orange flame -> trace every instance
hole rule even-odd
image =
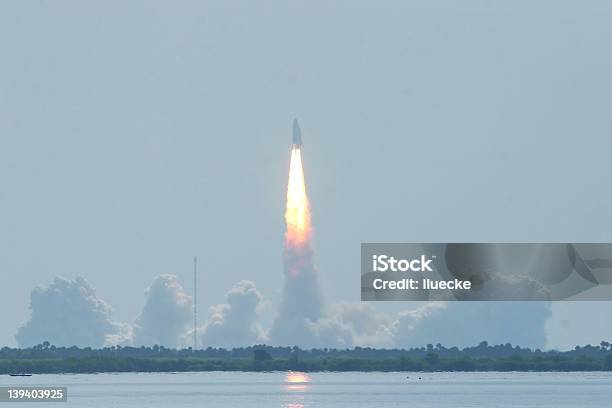
[[[300,147],[293,147],[291,153],[291,157],[287,193],[286,209],[285,213],[286,229],[286,245],[293,247],[297,247],[302,246],[309,241],[311,234],[311,223],[310,208],[306,192],[304,173],[302,164],[301,151]]]

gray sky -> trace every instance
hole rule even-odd
[[[201,257],[201,308],[223,301],[223,295],[237,280],[251,279],[266,298],[278,303],[282,288],[283,211],[292,119],[299,117],[303,132],[306,175],[314,212],[316,257],[324,293],[330,302],[359,299],[359,242],[498,241],[611,242],[612,175],[612,53],[612,4],[607,1],[432,1],[293,1],[159,2],[3,1],[0,10],[0,345],[13,345],[16,329],[28,319],[29,293],[34,286],[48,283],[56,276],[83,275],[114,308],[117,319],[133,322],[144,304],[144,290],[158,273],[174,273],[190,291],[192,255]],[[549,327],[552,345],[612,338],[610,318],[581,319],[586,309],[612,313],[612,303],[555,305]],[[397,310],[404,305],[379,306],[384,310]]]

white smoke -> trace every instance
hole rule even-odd
[[[522,302],[430,302],[392,317],[377,312],[371,303],[341,303],[325,309],[320,292],[317,273],[313,261],[313,251],[308,241],[304,246],[295,248],[290,246],[285,247],[284,265],[285,283],[283,299],[269,334],[270,342],[275,345],[311,348],[331,347],[340,348],[359,346],[408,348],[433,343],[465,347],[477,344],[484,339],[493,344],[512,342],[521,346],[542,347],[546,344],[545,324],[550,314],[550,304],[544,301]],[[541,287],[525,279],[511,279],[495,277],[496,294],[510,296],[518,291],[527,299],[546,299],[546,294]]]
[[[336,304],[331,307],[330,313],[333,319],[337,321],[350,331],[351,335],[351,346],[361,346],[385,348],[395,347],[395,342],[391,329],[393,321],[390,317],[383,313],[376,311],[372,304],[364,302],[358,303],[350,303],[346,302]]]
[[[504,344],[510,342],[516,345],[544,348],[546,341],[545,325],[550,313],[550,303],[541,301],[521,302],[473,302],[430,303],[414,311],[401,313],[392,326],[396,346],[406,348],[438,343],[462,347],[475,345],[484,340],[492,344]]]
[[[145,293],[145,304],[141,314],[135,323],[133,329],[134,345],[162,345],[168,347],[177,347],[182,346],[182,339],[192,320],[192,314],[193,306],[192,297],[185,293],[176,276],[167,274],[157,276]]]
[[[227,348],[231,347],[248,346],[266,341],[266,336],[258,321],[257,311],[263,300],[252,281],[239,281],[226,294],[226,303],[210,307],[211,315],[205,327],[201,339],[202,346],[221,347]]]
[[[389,348],[407,348],[439,343],[448,346],[466,347],[475,345],[484,340],[488,341],[492,344],[510,343],[532,347],[543,347],[546,343],[545,325],[550,313],[550,306],[548,302],[532,301],[534,302],[433,302],[425,303],[414,309],[400,312],[395,318],[376,311],[371,303],[343,303],[332,307],[329,319],[335,323],[326,322],[325,326],[328,330],[325,340],[330,342],[325,347],[352,346],[361,346]],[[312,325],[319,326],[321,320]],[[336,330],[333,334],[328,331],[332,329]],[[323,346],[315,342],[317,347]],[[340,342],[334,340],[344,339]]]
[[[270,342],[275,345],[288,346],[296,345],[304,348],[325,347],[341,348],[359,346],[408,348],[433,343],[465,347],[477,344],[484,339],[493,344],[511,342],[522,346],[543,347],[546,343],[545,325],[550,313],[550,304],[544,301],[520,302],[433,302],[425,303],[415,309],[402,312],[395,317],[376,312],[372,304],[362,303],[341,303],[325,309],[319,287],[317,272],[313,264],[313,254],[310,244],[297,248],[286,247],[284,261],[285,283],[284,296],[269,334]],[[510,279],[498,277],[494,280],[496,284],[496,294],[509,296],[518,291],[529,299],[546,299],[541,287],[525,279]]]
[[[550,313],[550,303],[546,301],[548,294],[540,284],[523,276],[507,276],[500,272],[491,275],[485,285],[490,299],[519,298],[530,301],[503,302],[487,301],[426,302],[413,309],[398,313],[395,317],[376,312],[373,304],[361,303],[341,303],[325,309],[318,283],[318,275],[313,262],[313,251],[309,240],[302,246],[286,245],[284,257],[285,288],[277,316],[270,330],[270,340],[274,345],[310,348],[332,347],[337,348],[360,346],[408,348],[434,343],[463,347],[475,345],[485,340],[493,344],[512,342],[517,345],[542,348],[546,343],[545,325]]]
[[[283,298],[276,318],[270,331],[270,338],[273,344],[284,345],[295,345],[316,347],[322,342],[321,336],[329,337],[329,322],[318,322],[324,315],[324,306],[318,280],[318,274],[313,261],[313,251],[309,241],[299,246],[286,245],[283,262],[285,276]],[[319,327],[320,324],[327,327]]]
[[[311,272],[301,279],[316,296],[314,300],[299,294],[298,286],[287,285],[284,300],[268,334],[261,328],[259,311],[266,303],[252,281],[240,281],[226,293],[226,302],[210,308],[211,315],[202,330],[200,345],[229,348],[264,343],[287,346],[297,345],[304,348],[346,348],[351,347],[408,348],[437,343],[461,347],[474,345],[484,340],[492,344],[509,342],[523,346],[544,347],[546,343],[545,324],[550,315],[550,303],[541,301],[521,302],[430,302],[393,316],[377,311],[374,303],[337,303],[323,310],[314,268],[309,260]],[[59,346],[99,347],[116,344],[152,345],[157,344],[169,347],[180,347],[191,343],[192,297],[185,293],[176,276],[160,274],[146,291],[146,300],[142,312],[133,327],[112,320],[110,306],[98,297],[89,283],[80,277],[70,280],[56,278],[49,286],[35,288],[31,295],[31,318],[15,335],[20,347],[27,347],[47,341]]]
[[[31,317],[29,321],[19,329],[15,337],[20,347],[29,347],[47,341],[54,345],[59,346],[101,347],[110,344],[123,343],[129,334],[129,326],[111,320],[112,309],[106,302],[96,296],[95,289],[83,278],[78,276],[73,280],[69,280],[58,277],[48,286],[35,288],[32,292],[30,305]]]
[[[475,345],[484,340],[492,344],[504,344],[510,342],[517,345],[543,348],[546,343],[545,325],[550,313],[550,302],[532,301],[530,302],[433,302],[425,303],[414,309],[401,312],[394,318],[375,312],[371,305],[343,305],[344,311],[338,316],[344,324],[350,324],[353,334],[353,346],[359,346],[408,348],[440,343],[447,346],[467,347]]]
[[[440,343],[446,346],[466,347],[475,345],[485,340],[492,344],[504,344],[510,342],[516,345],[541,348],[546,344],[545,324],[550,314],[550,303],[541,301],[523,302],[432,302],[424,303],[414,309],[401,312],[394,317],[377,311],[372,303],[342,303],[331,306],[326,316],[316,320],[291,320],[292,326],[286,325],[285,329],[294,331],[294,338],[299,336],[299,341],[292,343],[274,342],[278,345],[296,345],[306,348],[321,347],[344,348],[351,347],[408,348]]]
[[[323,308],[323,304],[322,297],[318,281],[318,273],[314,265],[313,258],[313,251],[308,241],[302,246],[296,247],[286,246],[283,260],[285,280],[285,284],[282,302],[279,312],[279,320],[304,319],[315,320],[321,317]]]
[[[546,343],[546,322],[550,315],[550,302],[546,301],[548,294],[541,284],[522,276],[505,276],[501,273],[490,272],[491,276],[479,293],[484,293],[489,301],[470,301],[436,302],[428,303],[412,311],[400,313],[392,326],[396,347],[420,347],[424,345],[437,343],[462,347],[475,345],[485,340],[492,344],[498,344],[511,342],[516,345],[543,348]],[[530,301],[494,301],[494,299],[525,299]]]

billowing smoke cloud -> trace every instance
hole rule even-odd
[[[156,344],[168,347],[177,347],[182,345],[182,339],[192,320],[192,314],[193,306],[192,297],[186,294],[175,275],[158,275],[145,293],[145,304],[141,313],[134,326],[134,345],[152,345]]]
[[[545,325],[550,313],[550,302],[533,301],[531,302],[429,302],[410,310],[398,313],[395,317],[376,311],[373,304],[365,303],[344,303],[333,305],[325,316],[317,320],[307,320],[301,324],[297,322],[287,328],[295,331],[302,338],[294,344],[304,347],[330,347],[341,348],[359,346],[387,348],[407,348],[439,343],[448,346],[473,346],[484,340],[492,344],[504,344],[510,342],[517,345],[543,348],[546,343]]]
[[[330,311],[331,318],[343,326],[343,332],[348,329],[352,337],[350,346],[364,346],[384,348],[389,348],[395,346],[394,336],[391,330],[393,321],[390,317],[383,313],[376,311],[371,303],[361,302],[363,303],[340,303],[332,306]]]
[[[465,302],[431,303],[413,311],[401,313],[391,327],[397,347],[405,347],[422,346],[429,343],[440,343],[444,345],[468,346],[473,345],[485,340],[492,344],[503,344],[510,342],[516,345],[535,347],[544,347],[546,343],[545,325],[550,313],[550,303],[541,301],[521,302]]]
[[[101,347],[108,344],[122,343],[129,334],[129,327],[111,320],[111,307],[96,295],[94,288],[83,277],[76,277],[73,281],[57,277],[49,286],[36,288],[32,291],[30,304],[31,316],[29,321],[19,329],[15,337],[20,347],[28,347],[47,341],[56,346],[82,346]]]
[[[331,306],[328,311],[322,311],[322,316],[317,319],[301,318],[287,318],[283,320],[277,319],[271,330],[278,330],[280,320],[282,324],[282,330],[272,334],[273,344],[282,345],[297,345],[304,348],[347,348],[357,346],[390,347],[395,346],[391,331],[392,320],[383,314],[375,311],[371,304],[365,303],[340,303]],[[289,333],[291,335],[280,336],[285,333]]]
[[[541,301],[519,302],[430,302],[393,316],[377,311],[374,303],[338,303],[323,311],[320,299],[312,306],[311,300],[302,296],[295,300],[286,296],[271,329],[272,344],[285,345],[298,345],[305,348],[322,347],[344,348],[358,346],[390,348],[420,347],[429,343],[463,347],[477,344],[484,339],[493,344],[509,342],[530,347],[544,347],[546,343],[545,324],[550,315],[550,303]],[[81,277],[71,280],[56,278],[49,286],[33,289],[31,296],[31,319],[19,329],[16,338],[21,348],[48,341],[57,346],[82,346],[101,347],[106,345],[131,343],[132,331],[129,326],[112,320],[110,306],[98,297],[90,284]],[[133,345],[159,344],[169,347],[180,347],[191,344],[192,298],[186,294],[174,275],[161,275],[156,278],[146,292],[145,306],[133,329]],[[211,307],[211,316],[202,330],[200,346],[237,347],[270,342],[259,322],[258,311],[263,304],[262,297],[251,281],[240,281],[226,295],[226,303]],[[299,286],[286,287],[286,294],[298,296]],[[312,274],[310,282],[316,285],[316,275]],[[309,288],[318,294],[318,287]]]
[[[493,344],[511,342],[522,346],[537,347],[544,347],[546,343],[546,323],[551,313],[547,293],[540,284],[527,277],[511,275],[507,276],[500,272],[489,271],[489,278],[481,291],[487,292],[491,299],[520,298],[533,300],[529,302],[444,302],[440,301],[425,303],[415,309],[401,312],[394,319],[376,312],[371,304],[340,304],[331,308],[325,319],[311,322],[305,327],[319,336],[314,338],[302,332],[303,339],[319,347],[318,340],[332,341],[328,346],[342,345],[403,348],[418,347],[431,343],[439,343],[461,347],[474,345],[485,339]],[[320,333],[319,326],[324,324],[325,338]]]
[[[209,346],[216,347],[231,347],[248,346],[259,343],[265,342],[266,338],[263,330],[258,322],[257,310],[263,298],[251,281],[239,281],[226,295],[226,303],[211,307],[211,316],[205,327],[201,340],[201,345],[205,347]]]
[[[306,318],[291,318],[283,320],[277,319],[272,327],[270,336],[272,345],[296,345],[303,348],[321,348],[325,347],[336,348],[344,348],[349,347],[354,343],[350,329],[334,318],[324,317],[317,320],[313,320]]]
[[[285,345],[315,345],[320,343],[319,339],[322,329],[315,323],[323,316],[323,303],[318,281],[317,273],[313,261],[313,252],[309,242],[299,247],[286,246],[284,257],[284,265],[285,283],[282,302],[279,308],[277,317],[270,331],[270,338],[274,344]],[[321,323],[326,326],[330,323]]]
[[[484,340],[497,344],[511,342],[522,346],[537,347],[544,347],[546,343],[545,325],[550,313],[550,302],[531,301],[533,302],[432,302],[426,303],[412,310],[401,312],[394,319],[376,311],[370,304],[344,304],[337,306],[332,318],[341,323],[343,332],[348,326],[351,332],[352,346],[390,347],[407,348],[439,343],[444,345],[462,347],[475,345]]]

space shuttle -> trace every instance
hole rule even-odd
[[[293,123],[292,136],[292,148],[301,148],[302,146],[301,130],[298,123],[297,119],[294,119]]]

